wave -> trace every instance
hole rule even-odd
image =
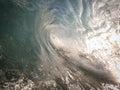
[[[50,86],[51,80],[54,80],[55,87],[60,88],[63,90],[82,90],[97,89],[106,90],[105,85],[112,84],[120,84],[120,68],[119,64],[120,54],[115,52],[120,52],[120,20],[119,16],[120,8],[120,0],[73,0],[36,0],[37,1],[29,0],[11,0],[21,8],[30,12],[35,13],[34,20],[34,32],[35,37],[34,38],[33,43],[37,48],[35,53],[38,58],[36,66],[37,68],[35,76],[38,80],[43,81],[46,86]],[[112,86],[115,88],[118,86]]]

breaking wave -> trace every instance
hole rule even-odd
[[[83,89],[97,88],[95,89],[102,88],[101,83],[112,83],[110,82],[118,83],[120,78],[119,75],[120,74],[119,59],[120,59],[119,54],[116,54],[120,49],[119,16],[119,1],[115,1],[111,0],[112,1],[82,0],[78,0],[74,1],[70,0],[66,0],[64,1],[55,1],[51,3],[49,2],[45,5],[44,6],[40,6],[40,11],[38,11],[35,23],[36,27],[36,39],[38,43],[38,47],[39,51],[38,55],[40,60],[40,63],[38,64],[38,68],[40,68],[40,73],[41,71],[45,73],[43,76],[47,79],[51,79],[56,80],[54,79],[60,78],[64,84],[68,85],[67,89],[68,88],[72,90],[72,86],[70,86],[72,82],[78,83],[80,89],[85,88]]]
[[[29,11],[35,13],[34,22],[34,26],[33,24],[35,35],[33,42],[37,49],[35,53],[38,58],[36,66],[37,68],[33,76],[43,83],[47,86],[46,88],[54,87],[55,88],[50,90],[59,90],[57,89],[66,90],[90,90],[99,89],[103,90],[108,85],[113,85],[112,88],[119,88],[113,84],[120,84],[120,65],[119,67],[120,61],[120,0],[35,0],[11,0],[16,4],[24,10],[24,9]],[[45,88],[42,86],[41,84],[41,88]]]

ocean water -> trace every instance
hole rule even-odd
[[[109,88],[115,90],[119,90],[120,78],[120,0],[12,0],[6,1],[8,0],[2,0],[0,3],[0,10],[1,16],[0,25],[0,69],[17,69],[23,72],[35,82],[39,82],[40,85],[38,90],[99,90],[109,90]]]

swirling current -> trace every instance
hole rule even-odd
[[[36,82],[38,86],[37,90],[120,90],[120,85],[119,87],[120,81],[120,0],[0,0],[0,19],[1,17],[0,24],[0,70],[11,69],[18,69],[24,73],[28,77],[32,78],[32,79],[36,85]]]

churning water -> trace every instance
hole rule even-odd
[[[23,55],[19,55],[26,58],[21,59],[24,65],[27,61],[28,66],[31,59],[31,56],[37,57],[37,59],[32,57],[32,63],[35,63],[34,66],[33,68],[37,67],[31,74],[32,77],[36,78],[40,81],[46,85],[48,90],[93,90],[107,90],[108,87],[115,90],[119,90],[120,76],[120,0],[10,0],[14,5],[22,10],[28,13],[18,16],[25,17],[20,19],[22,20],[17,19],[24,29],[19,30],[19,33],[14,33],[14,37],[17,37],[16,41],[17,39],[21,44],[21,42],[27,46],[30,47],[28,43],[26,45],[27,39],[30,39],[33,48],[34,54],[29,54],[29,47],[27,50],[27,54]],[[24,35],[24,32],[29,33]],[[54,88],[50,89],[53,85]],[[29,34],[31,36],[25,36]],[[30,60],[25,60],[29,58]],[[18,25],[19,28],[19,24],[14,24]],[[23,46],[22,50],[25,47]],[[16,27],[15,29],[17,29],[17,25]],[[16,47],[16,49],[18,48],[20,47]]]

